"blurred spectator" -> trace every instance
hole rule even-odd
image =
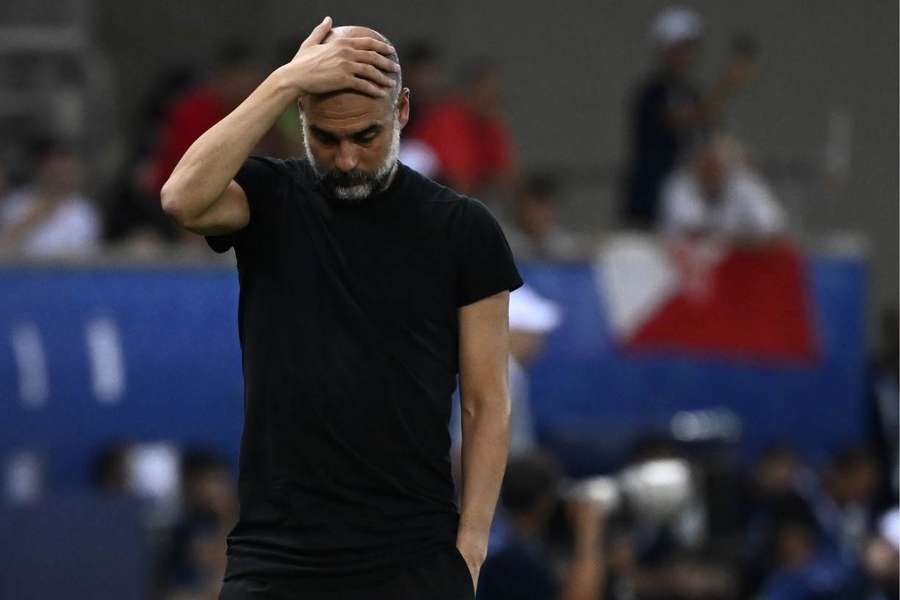
[[[864,541],[874,526],[874,503],[879,484],[879,474],[876,461],[870,452],[864,448],[851,448],[840,452],[835,456],[827,467],[822,477],[822,494],[813,495],[813,507],[826,542],[845,554],[853,554],[861,549]]]
[[[626,174],[624,216],[626,224],[633,227],[649,228],[656,222],[660,189],[665,179],[683,157],[685,147],[705,128],[713,126],[731,94],[744,85],[754,70],[752,43],[744,40],[737,44],[732,62],[718,82],[703,95],[691,81],[691,71],[703,32],[703,22],[700,16],[689,9],[675,7],[664,10],[656,16],[651,28],[651,37],[658,53],[657,68],[638,89],[631,102],[631,163]]]
[[[776,537],[776,570],[762,588],[761,598],[768,600],[802,600],[807,599],[838,600],[867,599],[866,587],[854,562],[819,544],[817,533],[811,525],[803,521],[786,521],[780,525]]]
[[[900,579],[900,509],[895,508],[882,517],[880,521],[877,535],[872,536],[867,542],[863,552],[863,562],[866,573],[877,588],[881,600],[895,600],[900,597],[900,588],[897,583]]]
[[[535,293],[533,289],[526,285],[511,293],[509,307],[509,339],[510,353],[508,366],[511,408],[510,423],[510,456],[516,456],[533,450],[536,445],[536,433],[530,405],[528,376],[526,370],[538,356],[543,346],[546,336],[558,326],[561,320],[561,311],[557,305]]]
[[[666,234],[685,237],[706,235],[725,238],[734,242],[756,242],[768,240],[785,233],[786,219],[783,211],[768,186],[746,164],[735,141],[721,137],[714,137],[698,145],[685,168],[674,172],[665,183],[662,192],[662,212],[659,227]]]
[[[583,247],[576,235],[568,231],[559,224],[557,216],[557,207],[559,202],[557,181],[548,175],[534,174],[526,177],[518,184],[513,199],[513,222],[504,225],[504,230],[517,259],[564,260],[572,260],[583,254]]]
[[[221,46],[216,55],[216,66],[211,78],[206,82],[188,91],[169,108],[163,122],[159,145],[153,163],[149,184],[154,196],[158,196],[159,191],[185,152],[196,139],[240,104],[261,81],[261,73],[251,48],[243,43],[232,41]]]
[[[76,256],[89,253],[97,248],[101,229],[100,216],[92,201],[84,195],[84,166],[73,148],[57,140],[42,140],[34,147],[31,164],[36,165],[36,176],[31,184],[13,191],[0,201],[0,251],[20,254],[31,257]]]
[[[430,114],[445,95],[443,70],[438,49],[433,43],[425,39],[410,41],[400,53],[403,70],[402,76],[404,85],[410,89],[412,101],[409,120],[405,128],[407,132],[414,132],[424,116]],[[440,162],[438,156],[432,148],[423,141],[404,135],[401,141],[400,161],[427,177],[434,178],[440,177]]]
[[[895,305],[884,310],[881,316],[881,347],[870,368],[869,394],[870,404],[870,436],[874,444],[881,470],[881,476],[884,483],[884,493],[879,502],[883,505],[893,505],[897,503],[900,469],[898,462],[898,452],[900,452],[898,422],[900,418],[900,380],[898,380],[898,364],[900,364],[900,347],[898,347],[898,333],[900,329],[898,322],[898,310]]]
[[[480,194],[494,184],[509,189],[515,176],[515,166],[510,136],[503,118],[500,75],[498,67],[487,59],[470,64],[465,70],[459,97],[445,100],[421,116],[415,126],[407,130],[407,138],[418,140],[427,145],[437,156],[439,167],[438,178],[460,192],[468,194]]]
[[[131,147],[116,174],[103,192],[105,212],[105,224],[104,239],[109,243],[145,246],[161,242],[172,242],[178,238],[178,229],[163,213],[153,184],[154,152],[160,142],[162,124],[173,101],[194,85],[196,74],[192,68],[185,66],[176,66],[166,69],[152,84],[137,114]]]
[[[423,116],[427,115],[444,97],[446,93],[445,86],[446,85],[440,51],[432,41],[424,38],[410,41],[401,49],[400,57],[403,68],[403,84],[411,90],[412,107],[409,120],[406,126],[411,132]]]
[[[238,504],[234,481],[229,467],[225,460],[214,454],[201,450],[195,450],[184,453],[181,465],[183,488],[183,513],[174,530],[168,562],[166,580],[170,592],[167,598],[196,599],[216,598],[224,575],[226,538],[237,519]]]
[[[128,460],[131,444],[117,441],[109,444],[99,450],[95,456],[91,466],[91,481],[95,490],[104,494],[117,495],[125,495],[130,494],[129,483],[129,469]]]
[[[598,503],[586,501],[572,501],[566,506],[575,538],[571,556],[564,567],[557,574],[542,538],[546,524],[558,500],[561,470],[555,460],[546,454],[536,452],[531,454],[512,459],[508,465],[502,486],[500,503],[505,516],[509,520],[510,530],[504,546],[488,557],[481,569],[478,590],[478,600],[517,600],[521,599],[550,600],[595,600],[599,598],[603,583],[603,555],[601,547],[604,527],[604,516]]]

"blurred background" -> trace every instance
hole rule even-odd
[[[512,2],[361,2],[14,0],[0,3],[0,531],[4,532],[0,598],[216,599],[224,566],[224,540],[237,514],[235,482],[242,404],[234,255],[217,256],[196,236],[177,230],[159,210],[158,190],[191,142],[231,110],[273,69],[286,62],[321,16],[379,29],[397,45],[413,104],[400,159],[437,180],[484,200],[502,223],[528,286],[511,295],[513,429],[510,462],[478,590],[483,598],[726,599],[897,599],[900,523],[897,511],[898,363],[898,6],[896,2],[574,2],[535,8]],[[289,107],[257,152],[284,157],[303,154],[296,109]]]

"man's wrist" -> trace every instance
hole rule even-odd
[[[298,77],[292,64],[288,63],[274,70],[270,76],[275,93],[279,94],[283,94],[292,101],[297,98],[306,94],[303,88],[302,77]]]
[[[458,532],[456,542],[458,547],[466,548],[473,558],[480,561],[484,560],[486,556],[489,537],[489,531],[478,529],[461,527]]]

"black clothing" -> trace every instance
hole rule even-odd
[[[523,284],[501,230],[487,209],[478,201],[461,196],[401,164],[390,187],[354,206],[330,201],[323,196],[310,165],[304,161],[249,157],[235,178],[247,195],[251,213],[249,226],[231,235],[207,238],[217,252],[235,247],[240,282],[239,331],[243,355],[245,417],[240,460],[240,519],[228,538],[228,577],[272,576],[325,584],[372,581],[416,557],[455,542],[459,518],[450,467],[448,422],[458,367],[458,308]]]
[[[667,115],[674,109],[699,103],[699,95],[694,88],[682,80],[674,79],[663,73],[657,73],[639,89],[633,100],[630,110],[631,126],[632,162],[626,177],[624,216],[626,224],[639,227],[652,227],[657,217],[660,189],[665,179],[673,170],[683,155],[692,135],[693,131],[679,131],[667,122]]]
[[[298,588],[295,581],[283,578],[258,579],[250,577],[226,579],[218,600],[294,600],[301,598],[308,600],[473,600],[475,596],[471,574],[465,560],[456,548],[448,546],[438,551],[412,561],[381,581],[337,590],[310,590],[304,586]]]
[[[535,541],[526,541],[513,532],[504,546],[489,556],[482,566],[479,576],[478,591],[478,600],[551,600],[557,598],[561,588],[560,581],[549,565],[550,561],[540,543]]]

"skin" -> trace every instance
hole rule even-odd
[[[179,162],[160,194],[163,210],[182,227],[204,236],[230,233],[248,225],[250,214],[246,193],[233,178],[254,147],[290,104],[298,101],[311,132],[310,151],[320,168],[349,172],[355,169],[369,172],[384,161],[392,133],[390,125],[395,118],[404,126],[409,116],[409,91],[404,89],[393,99],[396,84],[385,72],[399,72],[399,65],[386,57],[397,53],[378,33],[365,28],[333,28],[328,17],[305,40],[292,61],[273,72],[235,110],[196,140]],[[486,556],[489,532],[508,455],[510,402],[507,382],[509,293],[505,291],[458,309],[462,430],[462,485],[460,522],[456,545],[469,567],[474,586]]]

